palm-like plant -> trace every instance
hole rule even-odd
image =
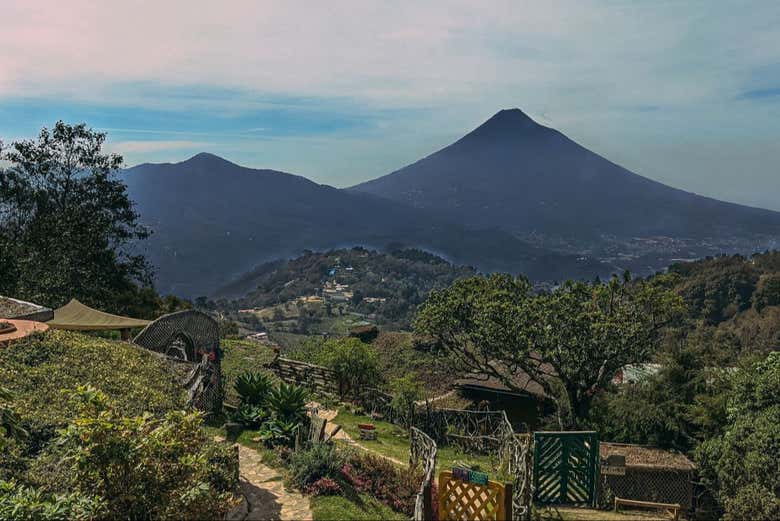
[[[247,371],[235,379],[234,387],[241,400],[242,405],[262,405],[266,400],[272,387],[271,381],[268,375],[264,373]]]
[[[267,404],[273,412],[276,417],[287,422],[302,422],[306,417],[306,404],[308,396],[306,390],[302,387],[291,384],[280,383],[278,387],[270,392],[267,399]]]

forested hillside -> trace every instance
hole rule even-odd
[[[674,264],[669,269],[674,290],[686,300],[689,315],[703,342],[709,343],[712,352],[718,352],[730,360],[745,352],[763,352],[780,349],[780,252],[774,251],[748,257],[738,256],[722,256],[689,263]]]
[[[265,264],[246,276],[238,285],[256,288],[235,302],[241,308],[262,308],[286,302],[304,296],[323,296],[325,307],[334,307],[342,302],[350,311],[375,316],[377,322],[408,324],[418,306],[432,289],[448,287],[455,279],[474,275],[476,271],[471,267],[453,265],[439,257],[417,249],[395,249],[391,247],[389,252],[379,252],[358,247],[324,252],[306,252],[303,256],[287,261],[281,261]]]

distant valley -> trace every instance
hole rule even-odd
[[[603,276],[626,269],[646,275],[677,260],[688,260],[721,253],[753,253],[780,245],[780,213],[727,203],[678,190],[637,175],[576,144],[558,131],[537,124],[518,109],[501,111],[456,143],[394,173],[345,190],[315,183],[303,177],[272,170],[247,169],[211,154],[199,154],[179,164],[141,164],[122,173],[143,220],[155,233],[142,247],[157,269],[157,289],[186,296],[210,295],[228,283],[247,279],[241,276],[264,262],[297,256],[304,251],[361,245],[381,249],[391,243],[428,250],[456,264],[473,266],[481,271],[505,271],[542,281]]]

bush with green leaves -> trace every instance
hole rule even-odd
[[[267,447],[282,447],[293,448],[295,445],[296,438],[303,428],[304,424],[297,421],[287,421],[277,418],[272,418],[261,425],[257,435]]]
[[[98,497],[78,493],[62,494],[46,494],[40,489],[23,486],[13,481],[0,481],[0,519],[20,521],[87,521],[106,517],[107,512],[105,502]]]
[[[315,358],[315,362],[334,371],[339,384],[340,394],[357,391],[363,386],[369,385],[376,387],[380,377],[377,353],[371,345],[362,342],[356,338],[341,338],[330,340],[324,343]]]
[[[230,448],[213,442],[202,428],[202,416],[198,413],[170,412],[161,419],[145,414],[138,416],[125,416],[118,412],[105,394],[91,386],[81,386],[70,396],[78,415],[61,433],[54,449],[65,466],[65,486],[79,495],[96,495],[103,499],[108,518],[151,519],[190,519],[221,518],[226,512],[237,486],[238,462]]]
[[[323,478],[339,479],[341,475],[341,469],[347,460],[346,455],[339,450],[334,444],[316,444],[312,447],[294,452],[289,459],[288,466],[291,481],[297,487],[303,490]]]
[[[701,475],[710,488],[716,491],[725,511],[724,520],[750,519],[755,520],[780,520],[780,427],[780,352],[768,354],[765,359],[737,372],[733,378],[733,389],[729,395],[728,423],[723,434],[705,441],[695,450]]]
[[[0,450],[5,449],[6,438],[10,438],[16,440],[27,438],[27,432],[21,427],[21,419],[14,409],[12,403],[13,394],[7,389],[0,387]]]

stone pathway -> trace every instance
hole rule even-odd
[[[313,516],[310,507],[309,500],[298,492],[285,490],[281,473],[264,464],[259,453],[251,448],[239,445],[239,464],[240,484],[245,498],[244,502],[227,516],[227,521],[285,521],[312,520]]]

